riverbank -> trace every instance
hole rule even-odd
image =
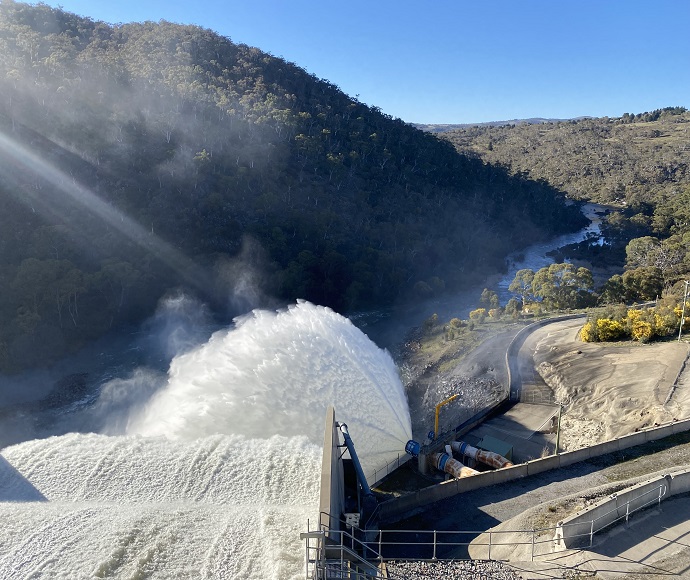
[[[455,394],[463,395],[452,405],[448,406],[440,417],[440,432],[456,426],[504,394],[508,379],[505,356],[508,345],[527,321],[497,320],[476,324],[471,328],[465,323],[464,327],[454,329],[453,339],[449,337],[450,322],[439,323],[431,327],[419,327],[412,330],[398,352],[398,360],[410,408],[413,425],[413,435],[419,440],[423,440],[434,423],[435,405]]]

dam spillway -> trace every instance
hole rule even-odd
[[[5,523],[0,533],[0,576],[4,578],[57,577],[239,578],[282,579],[304,577],[304,557],[299,535],[308,520],[317,521],[319,502],[319,483],[324,410],[334,402],[344,409],[343,417],[357,442],[364,471],[378,468],[397,455],[411,433],[404,391],[392,359],[346,319],[327,309],[302,302],[282,312],[256,311],[240,321],[235,329],[217,333],[206,343],[173,360],[166,383],[143,404],[136,382],[119,381],[115,387],[103,386],[98,413],[112,401],[117,401],[118,421],[108,426],[108,435],[75,433],[29,441],[3,449],[0,455],[0,515]],[[126,422],[122,420],[123,400],[132,403]]]

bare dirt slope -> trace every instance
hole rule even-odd
[[[554,391],[558,400],[565,403],[561,434],[562,449],[571,450],[624,435],[645,428],[690,416],[690,389],[688,373],[681,373],[690,353],[690,345],[674,341],[661,343],[643,344],[630,342],[613,344],[581,342],[576,336],[583,321],[576,321],[552,324],[535,331],[536,345],[534,363],[542,378]]]

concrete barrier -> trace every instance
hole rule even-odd
[[[667,437],[673,434],[673,424],[668,424],[670,425],[660,427],[656,429],[648,430],[645,431],[646,436],[648,441],[653,441]]]
[[[592,447],[588,447],[580,449],[574,451],[564,452],[559,455],[560,459],[559,467],[565,467],[575,463],[588,460],[592,457]]]
[[[571,516],[558,523],[554,539],[554,551],[560,551],[592,544],[594,534],[619,521],[626,520],[630,514],[658,503],[673,494],[671,483],[673,479],[672,475],[665,475],[630,487],[618,492]],[[683,485],[690,486],[690,474],[686,471],[681,473],[683,478],[688,480]],[[679,481],[678,489],[682,488]]]
[[[511,481],[522,478],[527,477],[528,473],[528,465],[523,463],[510,467],[498,470],[494,472],[494,479],[496,484]]]
[[[560,466],[560,455],[553,455],[548,457],[529,461],[525,464],[527,467],[527,475],[533,475],[554,469]]]
[[[676,495],[690,492],[690,469],[685,469],[672,472],[670,480],[670,495]]]
[[[559,522],[554,539],[554,550],[558,551],[581,546],[592,541],[592,535],[619,520],[627,519],[628,515],[646,507],[650,507],[673,496],[690,492],[690,469],[685,468],[670,473],[630,487],[616,493],[588,508]]]
[[[672,430],[673,434],[684,432],[690,430],[690,419],[685,419],[685,420],[674,422],[672,425]]]
[[[433,485],[413,493],[386,501],[380,505],[381,521],[391,523],[402,519],[417,509],[457,494],[537,474],[629,448],[670,435],[690,430],[690,418],[636,433],[581,449],[531,461],[495,471],[485,472],[469,477]],[[690,476],[687,484],[690,492]]]
[[[616,452],[621,449],[619,439],[614,439],[609,441],[598,444],[591,447],[590,457],[596,457]]]
[[[649,434],[645,431],[640,431],[617,439],[618,445],[619,450],[627,448],[645,443],[649,441]]]

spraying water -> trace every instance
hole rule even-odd
[[[323,422],[327,405],[334,404],[339,420],[347,422],[366,471],[380,467],[398,454],[412,434],[406,400],[393,360],[347,320],[330,310],[302,302],[281,313],[255,311],[238,322],[236,329],[217,333],[206,343],[172,361],[167,383],[153,395],[146,393],[147,405],[122,422],[122,397],[118,397],[118,421],[108,432],[127,431],[117,435],[71,434],[28,442],[4,449],[0,458],[0,515],[5,523],[0,532],[0,577],[235,578],[303,578],[303,553],[299,538],[308,518],[317,519]],[[112,399],[112,389],[103,389],[106,402]]]

